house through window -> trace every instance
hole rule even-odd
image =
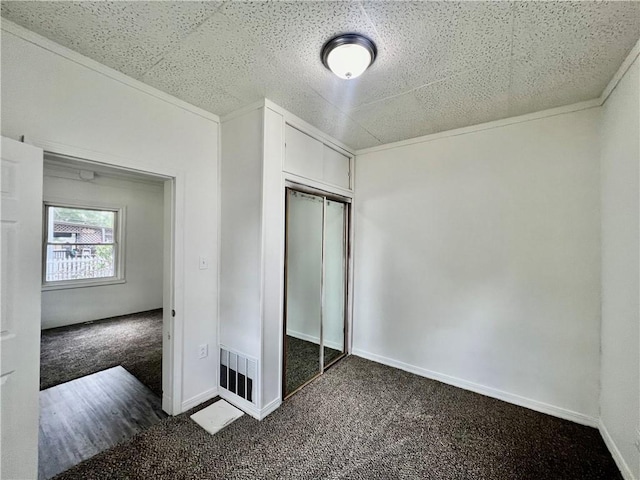
[[[100,280],[107,281],[119,279],[123,276],[119,265],[121,233],[118,228],[120,211],[115,209],[84,208],[45,204],[46,226],[44,284],[77,283],[95,283]]]

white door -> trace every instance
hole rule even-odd
[[[0,325],[0,479],[37,479],[38,451],[40,316],[41,303],[42,207],[43,151],[35,147],[2,137],[0,181],[1,186],[0,213],[1,226],[0,245],[0,288],[1,292]]]
[[[174,256],[173,247],[173,236],[174,214],[173,204],[174,192],[174,180],[165,180],[164,185],[164,224],[163,285],[163,329],[162,352],[162,410],[171,415],[179,413],[179,409],[174,405],[173,370],[173,343],[172,339],[173,331],[173,308],[174,303],[173,292],[173,260]]]

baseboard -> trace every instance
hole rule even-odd
[[[219,393],[221,398],[222,398],[234,406],[240,409],[257,420],[261,420],[277,409],[281,404],[282,402],[280,398],[275,399],[261,409],[252,403],[223,388],[221,388]]]
[[[354,349],[351,354],[379,363],[406,371],[417,375],[435,380],[457,387],[540,412],[588,426],[598,428],[598,419],[584,414],[507,392],[437,372],[425,369],[396,360],[374,354],[358,349]]]
[[[270,414],[278,408],[279,408],[283,401],[279,398],[275,399],[260,410],[260,420],[264,419],[264,418]]]
[[[293,331],[288,330],[287,335],[288,335],[298,339],[306,341],[319,345],[320,341],[318,337],[316,337],[301,332]],[[325,341],[325,346],[333,349],[341,351],[343,350],[343,346],[338,343]]]
[[[218,387],[213,388],[205,391],[187,400],[182,402],[181,407],[181,413],[191,409],[212,398],[218,395]]]
[[[622,475],[625,480],[637,480],[634,476],[630,468],[626,462],[602,420],[600,418],[598,426],[602,437],[616,464],[621,472]]]
[[[255,419],[260,420],[260,410],[257,406],[243,398],[229,391],[224,388],[220,388],[219,393],[220,397],[234,406],[238,408]]]

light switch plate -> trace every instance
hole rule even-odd
[[[204,269],[208,269],[208,258],[203,256],[200,256],[199,259],[199,269],[204,270]]]

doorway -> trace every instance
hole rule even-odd
[[[286,189],[285,276],[283,351],[283,399],[288,398],[324,372],[346,355],[348,288],[348,267],[350,199],[309,188],[289,185]]]
[[[39,444],[39,479],[49,478],[156,423],[166,416],[167,407],[166,394],[171,391],[171,337],[167,333],[171,331],[173,295],[173,216],[174,179],[45,152],[43,193],[41,381]]]

